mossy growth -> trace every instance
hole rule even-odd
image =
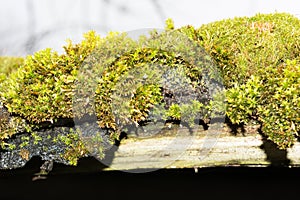
[[[232,19],[227,19],[203,25],[195,31],[193,27],[186,27],[183,31],[189,33],[190,37],[196,39],[210,54],[214,59],[222,72],[224,83],[227,89],[226,98],[227,105],[226,114],[234,124],[243,124],[247,123],[251,120],[257,120],[262,126],[262,132],[271,140],[277,144],[279,148],[284,149],[292,146],[298,137],[299,129],[299,73],[300,37],[300,20],[296,17],[287,13],[274,13],[272,14],[258,14],[252,17],[236,17]]]
[[[112,138],[117,138],[123,127],[129,124],[138,124],[147,120],[150,113],[154,111],[156,105],[162,105],[161,116],[165,118],[175,118],[170,110],[173,103],[182,108],[182,112],[175,117],[193,123],[194,118],[204,116],[198,113],[202,111],[199,107],[210,105],[213,100],[208,90],[209,77],[214,74],[211,70],[216,68],[207,53],[185,35],[175,30],[167,30],[161,34],[153,30],[149,37],[142,36],[137,40],[133,40],[124,33],[111,33],[102,39],[92,31],[85,34],[82,42],[74,45],[70,40],[65,47],[65,53],[60,55],[56,52],[48,48],[37,52],[33,55],[27,56],[22,66],[16,71],[10,74],[9,78],[2,83],[0,89],[1,100],[10,114],[26,121],[30,128],[38,129],[40,124],[47,122],[53,124],[62,119],[72,119],[83,118],[87,115],[96,115],[98,124],[102,128],[113,130]],[[175,96],[180,93],[181,99],[171,103],[165,102],[163,93],[167,90],[171,91]],[[170,78],[179,86],[175,88],[168,88],[167,84]],[[189,89],[180,87],[182,80],[188,85]],[[188,111],[197,113],[192,115],[193,120],[189,119]],[[69,156],[70,161],[73,154],[77,158],[77,153],[72,152]],[[184,94],[185,90],[195,96]],[[8,137],[19,131],[12,131]],[[81,144],[73,149],[81,149]],[[179,80],[175,79],[180,73]],[[192,101],[192,106],[187,106]],[[177,39],[175,44],[174,37]]]
[[[160,116],[166,116],[170,107],[170,103],[165,102],[163,93],[167,90],[173,90],[172,94],[180,93],[179,96],[186,96],[185,100],[181,99],[178,103],[179,106],[184,106],[194,100],[200,104],[207,105],[213,100],[208,91],[209,83],[205,82],[214,75],[215,66],[211,59],[203,49],[185,35],[178,31],[166,31],[159,34],[154,30],[148,38],[142,36],[139,40],[134,41],[123,34],[119,35],[113,35],[113,40],[110,40],[111,36],[105,45],[100,45],[87,60],[83,65],[85,67],[79,74],[79,88],[75,100],[77,104],[76,116],[79,118],[88,113],[93,114],[95,111],[99,121],[100,127],[111,128],[117,131],[121,131],[123,126],[130,124],[137,124],[148,119],[149,114],[156,108],[156,105],[164,103],[163,110]],[[111,56],[111,52],[106,49],[113,49],[117,46],[115,56]],[[168,83],[179,86],[174,88],[168,87]],[[186,107],[191,112],[193,112],[193,107]],[[202,116],[199,108],[197,117]],[[180,84],[185,81],[186,87]],[[95,106],[91,105],[91,102],[95,102]],[[181,121],[187,119],[180,117]],[[95,93],[95,97],[89,95]],[[94,87],[94,91],[90,89]]]
[[[72,165],[76,166],[79,159],[87,155],[88,154],[88,150],[85,143],[81,140],[79,134],[77,133],[72,129],[69,130],[71,130],[69,134],[67,135],[59,135],[55,138],[52,140],[58,142],[62,142],[65,146],[66,144],[66,148],[64,153],[60,155],[62,158],[68,161],[70,165]],[[104,157],[103,152],[103,150],[99,150],[99,153],[102,155],[98,156],[102,158]]]
[[[12,73],[9,77],[1,86],[0,90],[1,100],[5,105],[10,113],[14,113],[22,117],[32,123],[36,124],[47,121],[53,121],[60,118],[72,118],[72,111],[71,107],[72,103],[72,91],[78,68],[84,60],[95,47],[100,40],[100,38],[94,32],[90,32],[84,35],[85,39],[79,44],[74,45],[69,41],[65,49],[65,54],[60,55],[50,49],[46,49],[29,56],[25,59],[24,63],[16,72]]]
[[[226,19],[203,25],[197,29],[197,41],[207,50],[217,63],[222,72],[224,80],[224,84],[227,88],[239,84],[245,83],[252,75],[258,74],[259,70],[271,66],[275,67],[289,59],[291,60],[299,57],[300,49],[300,20],[296,17],[287,13],[273,13],[271,14],[258,14],[252,17],[236,17],[232,19]]]
[[[4,81],[9,75],[11,73],[16,70],[23,64],[24,58],[20,57],[13,57],[5,56],[1,56],[0,59],[0,83]]]
[[[116,117],[118,117],[118,123],[123,124],[130,123],[139,123],[139,122],[147,119],[149,112],[155,105],[159,104],[163,101],[162,90],[163,90],[162,75],[172,68],[181,68],[185,70],[185,74],[195,81],[193,86],[195,87],[199,86],[201,82],[196,83],[196,77],[199,77],[200,72],[196,70],[192,73],[191,69],[196,68],[196,66],[192,66],[181,58],[170,53],[160,50],[144,49],[140,49],[124,55],[118,59],[108,68],[104,71],[104,75],[100,81],[99,86],[96,91],[96,103],[96,111],[100,120],[100,126],[114,128],[117,126],[116,122]],[[168,114],[169,105],[164,104],[166,109],[164,114],[173,117]],[[122,75],[126,77],[122,79]],[[193,111],[191,107],[189,111]],[[132,98],[128,98],[129,95]],[[206,105],[209,102],[205,102]]]
[[[11,113],[9,113],[5,108],[1,101],[0,104],[0,145],[2,149],[6,148],[8,146],[10,149],[10,145],[4,141],[12,137],[15,133],[27,131],[30,132],[32,127],[27,123],[25,119],[24,119],[19,116],[13,116],[12,118]]]
[[[227,91],[227,104],[228,102],[227,114],[233,123],[247,123],[250,119],[254,119],[260,122],[262,126],[262,130],[265,135],[282,149],[285,149],[292,146],[297,139],[300,129],[300,65],[298,60],[287,61],[275,67],[271,66],[260,70],[260,74],[255,76],[254,75],[244,84],[235,86]]]
[[[165,29],[168,30],[174,30],[175,28],[174,21],[170,18],[168,18],[165,22]]]
[[[30,125],[36,125],[46,122],[54,123],[60,119],[78,119],[83,118],[87,115],[96,115],[99,127],[114,130],[116,138],[124,125],[131,124],[137,125],[146,120],[154,113],[159,115],[163,118],[179,119],[191,123],[196,118],[206,119],[213,114],[214,107],[219,106],[209,92],[212,86],[210,81],[220,83],[224,80],[224,84],[228,90],[226,99],[227,103],[227,114],[234,123],[245,123],[251,119],[256,118],[262,125],[262,131],[281,148],[286,148],[291,146],[299,131],[299,101],[298,97],[299,85],[298,63],[300,50],[300,19],[286,13],[275,13],[273,14],[258,14],[252,17],[237,17],[207,24],[197,28],[190,26],[182,27],[175,31],[173,21],[168,20],[166,24],[166,30],[161,33],[153,31],[149,37],[143,36],[136,40],[132,39],[124,33],[111,33],[102,38],[92,31],[85,34],[82,42],[74,45],[70,40],[65,47],[65,53],[60,55],[51,49],[45,49],[27,57],[22,65],[6,79],[1,84],[0,91],[1,101],[11,114],[25,120]],[[0,129],[7,127],[8,121],[2,120]],[[10,137],[18,131],[14,130],[0,139]],[[171,94],[177,98],[165,98]],[[168,81],[177,86],[172,88],[172,84],[168,85]],[[222,94],[218,98],[222,99]],[[217,89],[222,90],[221,86]]]

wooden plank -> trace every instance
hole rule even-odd
[[[268,142],[258,133],[257,129],[248,128],[244,134],[231,135],[228,127],[224,126],[220,129],[212,128],[206,131],[202,130],[198,130],[191,136],[186,128],[179,130],[176,135],[172,135],[171,130],[153,137],[144,138],[134,137],[129,137],[128,139],[122,140],[120,145],[112,156],[112,162],[106,170],[132,170],[138,172],[147,172],[155,169],[170,168],[198,168],[214,166],[238,166],[242,165],[253,166],[268,166],[274,162],[283,163],[290,158],[289,165],[298,165],[300,162],[300,146],[298,142],[290,149],[286,151],[276,150],[272,150]],[[263,149],[268,147],[269,150]]]

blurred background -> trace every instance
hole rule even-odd
[[[192,25],[198,28],[202,24],[222,19],[240,16],[251,16],[257,13],[288,12],[300,18],[300,1],[290,0],[210,0],[208,1],[202,0],[98,0],[0,0],[0,55],[13,56],[24,56],[45,48],[50,47],[59,52],[63,52],[62,46],[65,44],[65,40],[69,38],[75,42],[79,42],[82,38],[82,34],[90,30],[94,30],[103,37],[110,31],[130,31],[138,29],[151,28],[163,28],[166,18],[172,18],[175,23],[175,27],[180,27],[186,25]]]

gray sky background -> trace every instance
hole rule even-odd
[[[129,31],[146,28],[163,28],[165,19],[170,18],[174,20],[176,28],[189,24],[198,27],[202,24],[218,20],[240,16],[251,16],[257,13],[288,12],[300,18],[300,1],[292,0],[211,0],[207,1],[201,0],[98,0],[0,0],[0,55],[8,55],[23,56],[44,48],[49,47],[61,52],[66,39],[69,38],[76,42],[81,41],[83,33],[89,30],[96,30],[100,35],[105,36],[108,31]]]

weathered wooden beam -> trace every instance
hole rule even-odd
[[[112,157],[112,162],[107,170],[136,170],[137,172],[150,171],[154,169],[171,168],[196,168],[215,166],[240,166],[244,165],[251,166],[260,166],[265,167],[271,165],[279,165],[292,166],[300,164],[300,144],[296,143],[292,148],[285,151],[277,149],[277,147],[261,136],[256,127],[247,127],[244,134],[239,133],[235,136],[231,134],[229,128],[225,126],[221,129],[197,130],[192,135],[188,134],[188,130],[185,128],[178,130],[176,135],[169,132],[146,138],[133,137],[123,140],[118,148]]]

